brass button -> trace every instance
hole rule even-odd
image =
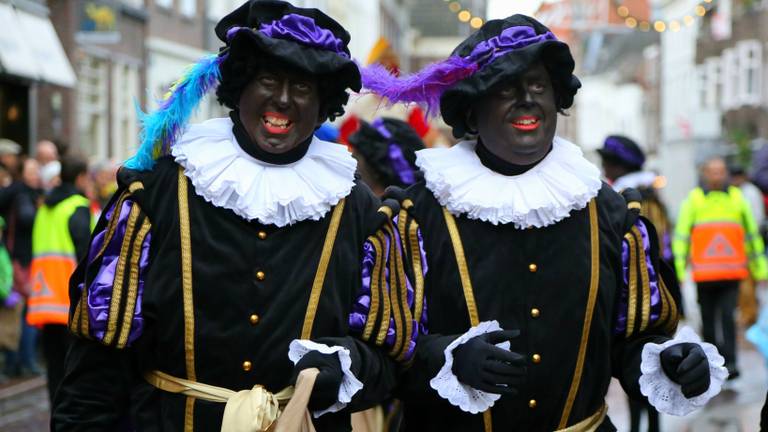
[[[534,318],[538,318],[540,315],[540,310],[537,308],[532,308],[530,312],[531,317]]]
[[[533,409],[536,408],[537,404],[537,401],[534,399],[530,399],[528,403],[529,408]]]
[[[533,354],[532,359],[533,363],[537,364],[541,363],[541,356],[538,354]]]
[[[258,234],[257,233],[259,239],[264,240],[267,238],[267,233],[263,231],[259,231]]]
[[[256,277],[259,281],[263,281],[264,280],[266,276],[264,272],[262,271],[257,271],[256,273]]]
[[[534,263],[530,263],[528,267],[530,272],[534,273],[537,272],[537,265]]]
[[[251,370],[252,368],[252,363],[249,361],[244,361],[242,365],[242,369],[247,372]]]
[[[256,314],[252,314],[251,316],[250,314],[249,320],[252,325],[255,325],[259,323],[260,317]]]

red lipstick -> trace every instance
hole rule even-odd
[[[538,117],[534,116],[527,115],[525,116],[516,117],[511,123],[513,127],[521,131],[529,132],[538,129],[540,125],[540,121]]]
[[[280,113],[272,112],[265,112],[262,118],[262,122],[266,130],[271,134],[275,134],[279,135],[286,134],[292,129],[293,123],[288,116]]]

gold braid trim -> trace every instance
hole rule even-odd
[[[637,226],[633,226],[632,231],[637,243],[638,260],[636,264],[639,268],[640,274],[640,279],[642,286],[641,321],[640,330],[641,332],[646,330],[648,326],[650,318],[651,301],[650,284],[650,279],[647,264],[644,244],[642,239],[642,235]]]
[[[122,320],[122,326],[117,344],[117,348],[123,348],[127,345],[138,295],[139,264],[144,240],[149,232],[151,225],[146,217],[133,243],[133,248],[131,254],[131,259],[129,267],[129,283],[125,309]]]
[[[399,361],[403,361],[408,351],[412,339],[413,325],[413,316],[410,305],[408,303],[408,295],[407,291],[408,287],[407,281],[407,277],[405,273],[403,257],[401,251],[405,250],[406,233],[407,233],[406,227],[408,216],[407,212],[403,209],[400,213],[398,220],[400,227],[400,241],[401,247],[397,247],[395,257],[398,270],[398,283],[400,290],[400,298],[402,305],[402,309],[404,316],[405,327],[402,347],[396,358]]]
[[[387,286],[386,273],[383,267],[379,275],[379,288],[381,291],[381,298],[383,303],[382,318],[376,340],[376,345],[381,346],[384,342],[386,338],[389,325],[389,321],[391,312],[390,295]],[[377,237],[382,246],[382,254],[384,254],[387,242],[386,234],[378,231]]]
[[[391,306],[395,324],[395,332],[396,336],[394,344],[390,351],[391,356],[396,356],[402,346],[403,340],[403,315],[401,315],[401,304],[399,298],[399,286],[393,286],[393,281],[397,283],[399,268],[398,270],[397,261],[395,257],[397,253],[396,234],[390,223],[387,223],[384,228],[390,239],[389,265]]]
[[[341,219],[345,205],[345,199],[341,199],[334,208],[332,213],[329,227],[325,239],[320,259],[313,283],[303,325],[301,336],[302,339],[310,339],[314,322],[326,275],[328,266],[331,258]]]
[[[181,254],[182,291],[183,297],[185,358],[187,379],[191,381],[196,381],[194,345],[194,328],[195,322],[193,292],[192,263],[191,228],[188,195],[188,184],[182,168],[178,168],[178,196]],[[195,398],[187,397],[185,403],[184,432],[193,432],[194,424],[194,418]]]
[[[372,245],[375,251],[376,257],[373,269],[372,269],[370,286],[371,294],[371,304],[362,338],[365,342],[369,340],[373,332],[379,309],[380,297],[379,299],[380,281],[380,274],[382,270],[382,263],[384,259],[382,255],[383,251],[382,246],[377,236],[371,236],[368,240]]]
[[[423,311],[424,297],[424,280],[422,258],[418,236],[419,226],[417,222],[412,219],[409,228],[409,244],[411,251],[411,258],[415,281],[414,294],[414,316],[415,325],[418,326],[421,321]]]
[[[634,332],[636,318],[637,298],[638,293],[636,256],[637,254],[637,246],[634,237],[628,232],[625,237],[629,245],[629,269],[627,318],[626,338],[629,338]]]
[[[594,198],[589,204],[590,233],[591,255],[591,272],[589,294],[582,331],[581,341],[572,382],[569,391],[565,406],[563,410],[558,429],[566,428],[571,412],[581,381],[591,325],[599,287],[600,264],[599,231],[599,225],[596,202]]]
[[[108,324],[104,340],[104,345],[111,345],[116,335],[119,308],[122,297],[123,284],[125,276],[126,262],[128,260],[131,246],[131,238],[133,237],[140,211],[139,206],[133,206],[128,217],[127,226],[119,257],[117,262],[110,304]]]

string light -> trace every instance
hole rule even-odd
[[[457,14],[457,19],[464,23],[468,23],[474,29],[479,29],[484,23],[484,19],[478,16],[473,16],[471,11],[468,9],[462,9],[462,5],[459,1],[445,0],[443,1],[448,4],[450,11]]]
[[[710,10],[713,0],[703,0],[695,6],[692,13],[685,15],[682,19],[664,20],[656,20],[652,22],[641,20],[632,14],[631,10],[625,5],[617,4],[618,0],[613,0],[616,14],[623,19],[625,26],[631,29],[638,29],[644,32],[650,31],[652,29],[657,32],[661,33],[669,30],[676,33],[682,29],[681,21],[687,27],[693,26],[696,17],[704,17]]]

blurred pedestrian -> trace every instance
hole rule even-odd
[[[756,223],[758,227],[762,227],[765,221],[765,206],[762,193],[758,187],[753,183],[744,168],[739,165],[730,165],[729,172],[731,184],[737,187],[741,190],[742,194],[750,205]]]
[[[59,153],[58,148],[54,142],[47,140],[43,140],[38,142],[35,151],[35,159],[39,162],[41,167],[42,167],[52,162],[59,160]]]
[[[670,269],[674,268],[674,260],[671,248],[671,239],[670,234],[672,227],[666,208],[661,201],[656,188],[657,176],[654,172],[643,170],[646,159],[645,154],[636,142],[628,137],[616,135],[606,137],[602,148],[597,151],[601,157],[604,175],[615,190],[619,192],[629,187],[638,190],[642,196],[641,207],[641,215],[649,219],[656,229],[659,244],[661,248],[661,259],[668,265]],[[648,432],[658,432],[660,429],[658,411],[654,408],[644,399],[629,398],[631,432],[639,432],[641,417],[645,411],[648,415]],[[678,311],[682,316],[682,301],[680,291],[675,283],[669,290],[675,298]]]
[[[20,155],[22,147],[17,143],[8,139],[0,138],[0,168],[2,168],[2,175],[0,175],[0,215],[6,217],[16,194],[18,185],[16,181],[19,176]]]
[[[32,231],[35,217],[42,195],[40,172],[38,160],[28,157],[22,164],[22,174],[13,203],[8,213],[8,223],[6,239],[6,244],[12,260],[13,270],[13,290],[23,297],[25,305],[21,322],[21,339],[16,358],[7,358],[6,369],[10,376],[27,376],[36,375],[40,373],[37,363],[37,343],[38,329],[26,322],[26,304],[30,291],[29,268],[32,258]]]
[[[5,221],[0,216],[0,351],[5,352],[5,369],[0,375],[0,384],[6,381],[13,371],[9,369],[15,360],[18,347],[21,335],[21,323],[23,303],[21,295],[13,290],[13,270],[9,254],[2,240],[2,232],[1,228],[5,228]]]
[[[764,247],[750,206],[739,189],[729,183],[728,174],[725,162],[722,158],[713,158],[705,163],[702,170],[702,185],[692,190],[682,205],[674,235],[673,248],[678,277],[682,278],[689,264],[693,279],[697,284],[698,300],[701,310],[704,340],[716,345],[726,361],[730,380],[739,376],[736,354],[736,331],[734,315],[737,304],[740,283],[751,275],[757,282],[768,279],[768,262],[764,254]]]
[[[415,164],[416,156],[415,152],[425,147],[419,136],[409,124],[403,121],[391,118],[378,118],[370,124],[363,121],[359,130],[349,137],[349,143],[358,162],[358,170],[362,179],[376,195],[381,196],[388,186],[407,187],[417,182],[421,177],[420,173]]]
[[[22,148],[19,144],[9,139],[0,138],[0,165],[8,171],[12,179],[18,179],[20,162],[20,156]],[[9,184],[0,184],[0,187],[5,187]]]
[[[27,320],[31,325],[41,327],[42,345],[47,368],[48,390],[51,402],[63,374],[65,355],[68,347],[70,335],[67,327],[69,312],[68,280],[75,268],[78,260],[84,256],[88,248],[91,224],[91,217],[88,200],[83,194],[89,180],[86,161],[78,156],[71,155],[65,157],[62,164],[61,183],[46,196],[44,204],[37,212],[34,223],[32,237],[32,260],[31,265],[32,289],[28,307]]]

